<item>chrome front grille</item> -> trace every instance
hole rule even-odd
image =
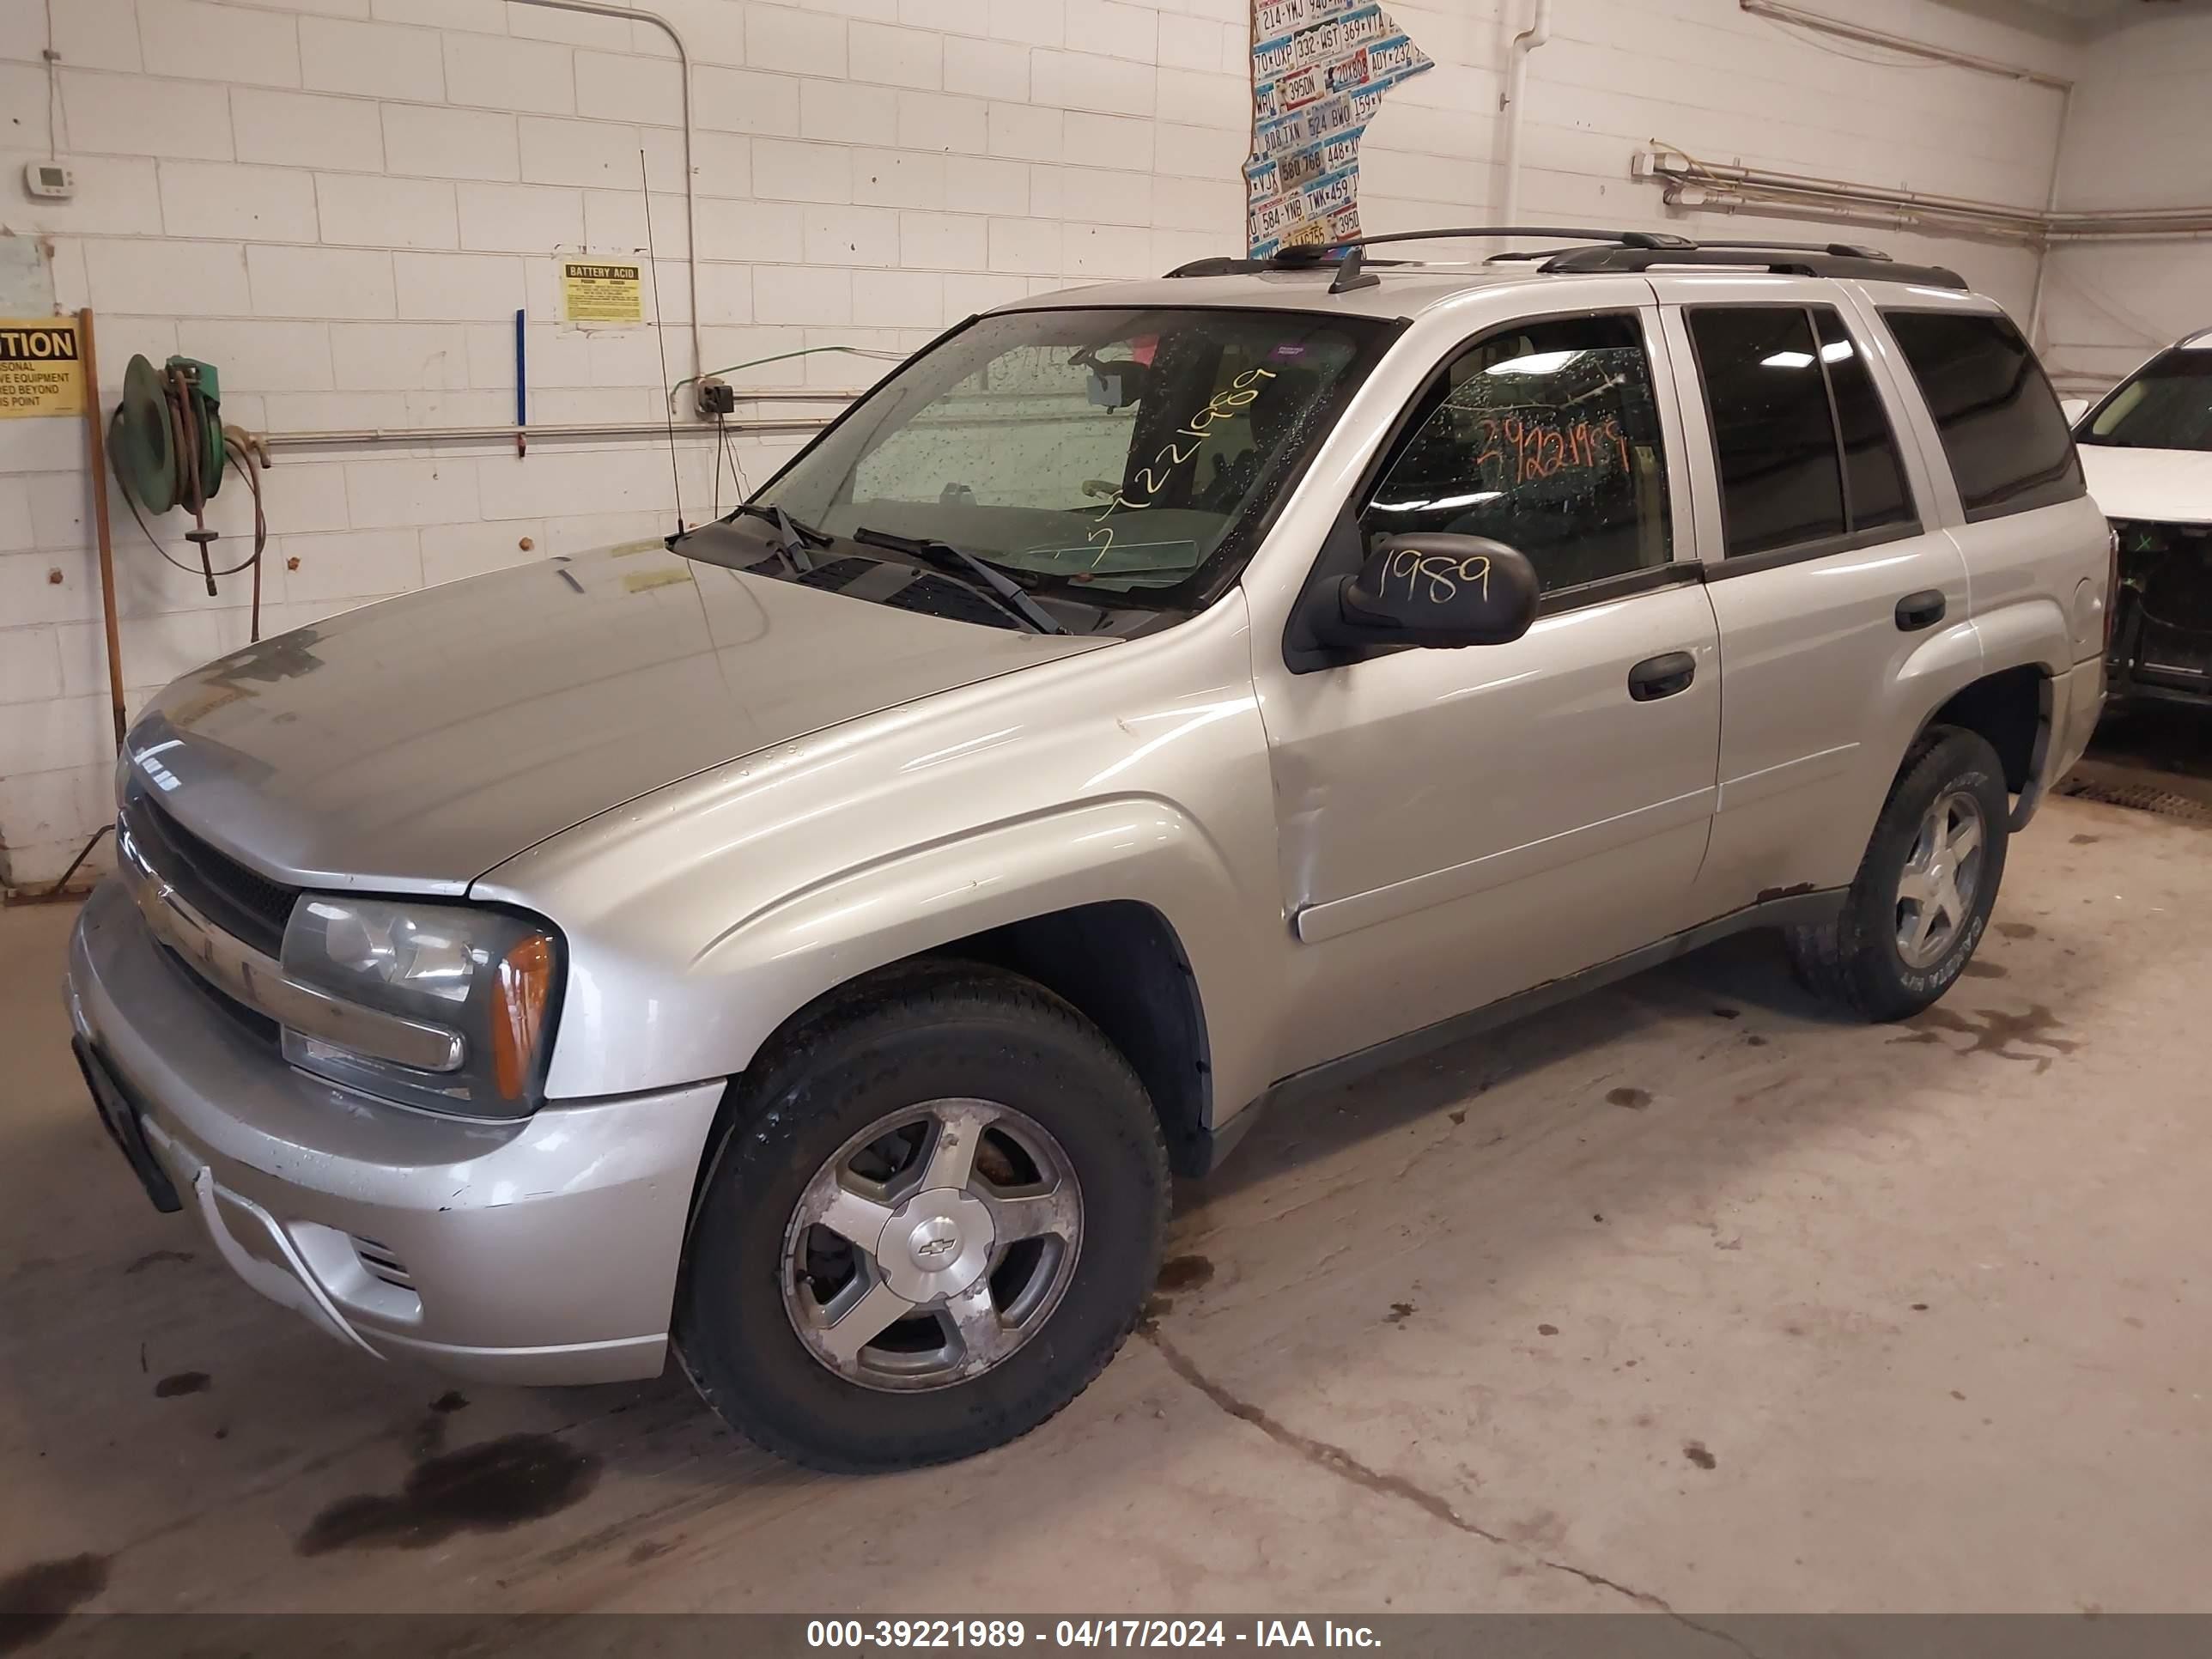
[[[153,862],[161,853],[143,841],[128,802],[118,830],[117,869],[153,935],[187,969],[216,992],[258,1018],[305,1038],[422,1072],[456,1070],[464,1058],[462,1037],[444,1028],[343,1000],[287,975],[281,963],[282,928],[270,950],[224,926],[200,909],[186,888]]]
[[[143,785],[134,781],[126,792],[120,815],[120,827],[136,845],[141,862],[210,921],[272,959],[280,954],[283,933],[300,890],[268,879],[196,836],[168,814]]]

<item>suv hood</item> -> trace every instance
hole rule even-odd
[[[2212,523],[2212,452],[2136,448],[2082,444],[2078,449],[2091,494],[2107,518],[2188,523]]]
[[[528,846],[671,781],[843,721],[1112,641],[1028,634],[932,617],[679,558],[656,540],[517,568],[365,607],[222,658],[168,686],[131,731],[127,752],[161,807],[204,839],[271,878],[295,886],[452,894]]]

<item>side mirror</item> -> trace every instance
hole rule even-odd
[[[2062,413],[2069,426],[2075,425],[2092,406],[2092,399],[2081,397],[2067,397],[2060,400]]]
[[[1395,645],[1449,648],[1511,642],[1524,635],[1535,620],[1540,582],[1524,554],[1487,538],[1438,533],[1389,537],[1377,544],[1357,576],[1341,579],[1314,593],[1313,635],[1324,647],[1352,649]]]

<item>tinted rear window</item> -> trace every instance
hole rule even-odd
[[[1856,531],[1911,522],[1915,518],[1893,434],[1874,381],[1851,337],[1833,308],[1814,307],[1820,345],[1820,352],[1834,398],[1846,463],[1851,527]]]
[[[1834,424],[1812,325],[1804,308],[1728,307],[1691,310],[1687,319],[1705,386],[1720,476],[1726,551],[1732,558],[1840,536],[1847,523]]]
[[[2083,495],[2087,489],[2065,417],[2032,351],[2008,318],[1984,314],[1890,311],[1883,313],[1930,408],[1969,520],[1979,520],[2062,502]]]

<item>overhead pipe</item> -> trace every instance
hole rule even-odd
[[[1955,234],[1990,236],[2038,246],[2051,240],[2082,240],[2105,237],[2189,236],[2212,228],[2212,204],[2152,209],[2122,208],[2055,212],[1964,198],[1736,165],[1703,162],[1678,149],[1662,145],[1637,154],[1632,176],[1661,181],[1670,205],[1730,210],[1753,198],[1820,215],[1838,208],[1858,214],[1870,210],[1910,216],[1919,226],[1937,226]]]
[[[1537,0],[1530,27],[1518,33],[1511,42],[1504,87],[1501,93],[1500,107],[1506,116],[1499,223],[1509,226],[1518,222],[1524,103],[1529,56],[1550,40],[1553,0]]]
[[[2070,119],[2075,82],[2070,78],[2024,65],[1980,57],[1787,3],[1785,0],[1738,0],[1743,12],[1851,40],[2020,82],[2060,91],[2062,101],[2057,132],[2055,138],[2045,210],[2047,216],[2057,211],[2064,143]],[[2033,344],[2039,331],[2045,289],[2045,262],[2039,246],[2027,335]]]
[[[1738,0],[1741,11],[1845,39],[2005,78],[2069,92],[2074,84],[2070,79],[2031,67],[1972,55],[1774,0]]]

